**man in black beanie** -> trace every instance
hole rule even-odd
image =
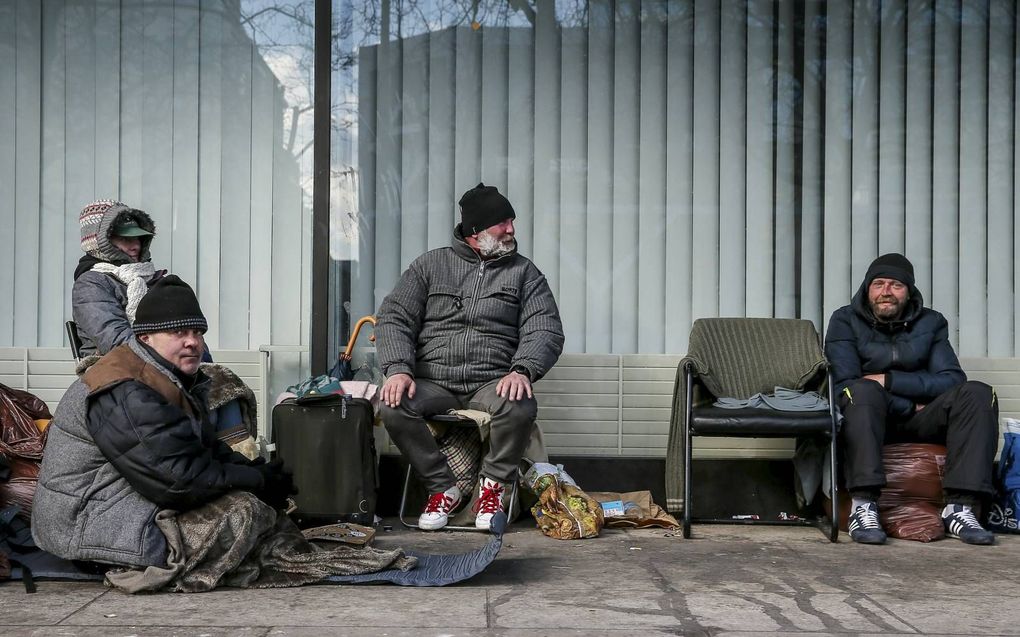
[[[994,494],[992,467],[998,440],[998,406],[994,390],[984,383],[968,381],[949,340],[947,320],[937,311],[924,307],[921,293],[916,289],[912,264],[901,254],[892,253],[875,258],[851,303],[833,312],[825,338],[825,353],[830,362],[843,420],[841,432],[846,485],[852,497],[849,531],[854,542],[882,545],[887,538],[879,519],[877,501],[886,481],[881,458],[884,442],[930,442],[948,446],[943,485],[946,503],[941,515],[948,535],[970,544],[994,544],[994,535],[979,524],[975,511],[982,500]]]
[[[91,365],[63,396],[51,423],[34,502],[32,528],[35,541],[41,548],[64,558],[138,567],[167,566],[167,541],[155,521],[159,510],[190,511],[234,490],[250,491],[272,507],[281,508],[293,489],[292,479],[276,462],[250,461],[217,439],[203,397],[209,383],[199,369],[207,324],[192,288],[172,274],[157,281],[139,303],[133,328],[136,337],[118,346]]]
[[[453,246],[433,250],[414,260],[379,308],[377,329],[379,362],[387,379],[381,393],[381,416],[389,434],[424,482],[430,496],[417,525],[426,531],[445,527],[452,512],[471,495],[463,492],[424,419],[454,409],[471,409],[489,414],[489,450],[483,459],[477,494],[475,527],[488,530],[492,516],[504,508],[503,498],[506,486],[516,480],[519,465],[529,441],[538,409],[531,387],[557,360],[565,341],[556,303],[544,276],[532,262],[517,252],[513,221],[517,216],[509,201],[496,188],[480,183],[460,198],[461,223],[454,229]]]

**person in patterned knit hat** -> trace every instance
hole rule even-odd
[[[82,345],[80,351],[82,358],[92,355],[104,355],[118,346],[131,340],[139,332],[136,323],[139,305],[152,288],[167,275],[167,270],[157,270],[151,262],[150,245],[156,233],[155,223],[147,213],[115,200],[101,199],[85,206],[79,216],[82,249],[85,253],[75,271],[72,292],[72,313]],[[224,440],[231,444],[244,440],[247,436],[243,410],[239,401],[225,395],[214,401],[212,419],[214,426]],[[232,387],[241,383],[228,371],[209,370],[217,387],[229,382]],[[203,362],[213,362],[207,350],[203,350]],[[243,390],[235,388],[228,393],[240,394]]]
[[[166,270],[156,270],[151,261],[149,249],[156,232],[155,224],[148,214],[118,201],[102,199],[85,206],[79,216],[82,249],[85,253],[75,270],[72,292],[72,313],[82,345],[81,356],[95,354],[102,355],[133,337],[131,325],[139,302],[151,286],[165,274]]]

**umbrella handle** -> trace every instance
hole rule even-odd
[[[347,360],[351,359],[354,347],[360,332],[364,324],[371,323],[374,329],[378,320],[373,316],[369,315],[358,320],[354,327],[348,344],[341,358]],[[374,332],[369,338],[373,343],[376,339]]]

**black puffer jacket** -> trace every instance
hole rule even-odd
[[[137,380],[125,381],[102,393],[93,394],[88,415],[88,430],[96,444],[113,465],[142,496],[163,508],[184,511],[200,506],[234,489],[254,491],[262,486],[261,473],[249,465],[248,459],[217,439],[204,404],[195,397],[206,390],[204,377],[197,377],[193,385],[183,378],[186,396],[198,417],[189,416],[150,387]],[[154,355],[157,362],[169,366],[166,362]]]
[[[948,338],[948,323],[941,313],[924,307],[921,293],[912,285],[906,309],[899,320],[887,323],[878,321],[872,313],[868,301],[868,286],[870,281],[865,280],[849,304],[835,311],[831,317],[825,339],[825,353],[831,365],[837,392],[841,392],[852,382],[868,374],[887,374],[890,397],[889,415],[906,418],[912,415],[917,404],[926,404],[949,389],[966,381],[966,376]]]

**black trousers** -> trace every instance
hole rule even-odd
[[[882,459],[882,444],[898,442],[920,442],[942,444],[948,448],[942,488],[948,493],[994,494],[992,471],[998,440],[998,404],[992,387],[980,382],[969,381],[945,392],[906,420],[888,416],[889,393],[878,383],[870,380],[859,380],[849,384],[850,396],[843,392],[838,400],[844,417],[840,438],[842,444],[846,485],[850,492],[878,491],[887,484]]]

